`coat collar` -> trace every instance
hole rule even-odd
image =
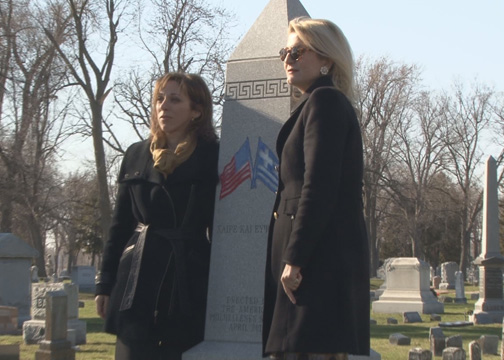
[[[334,86],[332,80],[330,76],[322,76],[318,78],[317,78],[312,85],[308,88],[306,92],[302,94],[291,111],[291,115],[292,115],[296,112],[298,108],[302,106],[304,103],[309,97],[312,92],[316,89],[320,87],[332,87]]]
[[[280,156],[283,149],[283,146],[297,119],[306,101],[314,90],[320,87],[334,87],[332,80],[330,76],[322,76],[317,79],[314,82],[308,89],[306,92],[301,95],[296,104],[291,111],[291,114],[289,118],[284,124],[281,129],[277,138],[277,145],[276,143],[277,154]]]
[[[186,161],[179,165],[169,177],[165,180],[163,175],[158,171],[153,168],[153,162],[152,155],[150,151],[150,140],[146,140],[138,143],[138,150],[132,153],[126,161],[124,171],[121,175],[119,181],[123,181],[139,179],[157,184],[162,184],[166,182],[170,183],[187,180],[189,178],[193,178],[196,176],[198,159],[202,150],[202,142],[198,138],[198,143],[193,153]]]

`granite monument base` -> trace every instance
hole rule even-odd
[[[441,303],[435,302],[411,301],[397,296],[396,300],[382,299],[373,303],[373,312],[380,313],[396,313],[413,312],[417,312],[421,314],[433,314],[444,313],[444,305]]]
[[[40,345],[40,349],[36,351],[35,356],[35,360],[75,360],[75,350],[71,348],[71,345],[69,341],[62,340],[54,341],[49,341],[43,340]]]
[[[35,344],[39,343],[44,340],[45,335],[45,320],[32,320],[26,321],[23,325],[23,339],[25,344]],[[69,333],[68,340],[78,345],[86,344],[87,325],[85,321],[74,319],[67,321],[67,328]]]
[[[183,354],[182,360],[260,360],[265,359],[261,356],[262,352],[262,347],[260,343],[256,343],[209,341],[204,341]],[[381,355],[370,348],[370,356],[365,356],[349,355],[349,360],[381,360]]]

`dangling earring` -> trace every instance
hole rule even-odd
[[[326,67],[328,66],[322,66],[320,69],[320,73],[323,75],[327,75],[329,71],[330,70]]]

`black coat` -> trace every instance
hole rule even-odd
[[[263,349],[265,354],[277,352],[333,353],[369,354],[370,345],[369,322],[369,262],[368,243],[362,209],[363,150],[360,129],[353,107],[345,96],[333,87],[329,77],[321,77],[302,97],[299,103],[281,129],[277,141],[277,152],[280,160],[279,171],[279,185],[270,226],[267,255],[263,328]],[[303,279],[299,288],[295,293],[297,304],[292,304],[283,290],[280,279],[285,263],[300,266]]]
[[[111,295],[105,325],[106,331],[117,335],[125,343],[147,340],[157,340],[172,343],[179,348],[188,348],[203,340],[210,253],[210,244],[206,234],[212,223],[216,185],[218,180],[217,168],[218,144],[200,141],[190,158],[180,165],[165,180],[162,174],[154,169],[148,141],[136,143],[128,148],[121,166],[116,204],[108,241],[105,247],[100,275],[97,281],[97,294]],[[139,224],[149,226],[141,232],[137,228]]]

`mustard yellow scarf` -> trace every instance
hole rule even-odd
[[[154,169],[155,169],[163,174],[165,178],[172,173],[175,169],[177,167],[189,158],[194,151],[197,143],[195,135],[191,134],[186,137],[183,141],[179,143],[174,151],[168,148],[167,145],[166,139],[162,138],[157,138],[153,139],[150,146],[150,150],[153,157],[154,165]]]

